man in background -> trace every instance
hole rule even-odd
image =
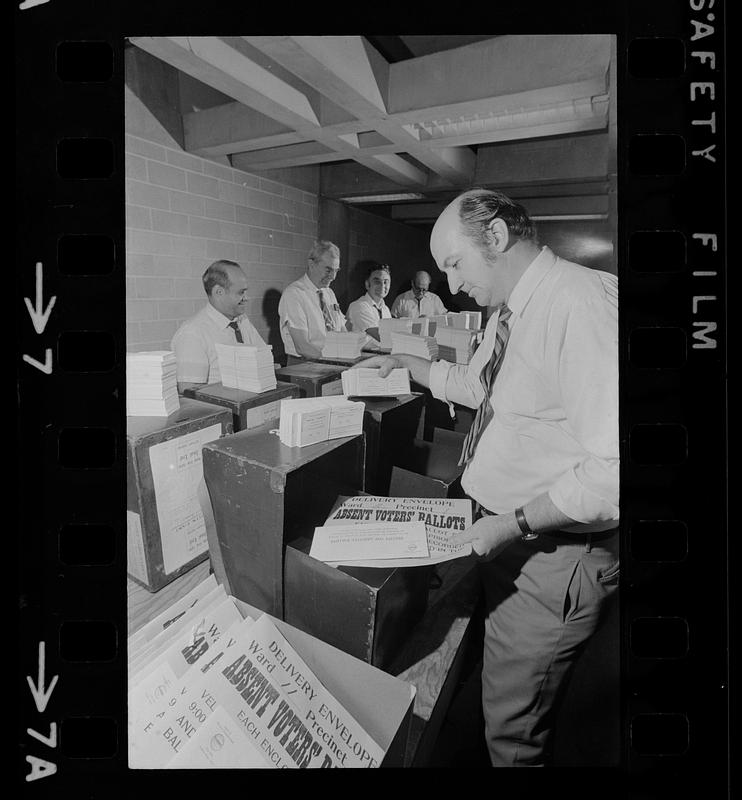
[[[364,346],[374,350],[378,346],[379,338],[379,320],[392,318],[391,312],[383,299],[389,294],[391,280],[389,267],[384,265],[370,267],[365,282],[366,294],[351,303],[348,309],[348,318],[349,328],[355,332],[365,331],[370,338]]]
[[[176,358],[176,372],[179,392],[190,386],[221,382],[221,378],[215,344],[243,344],[261,346],[266,344],[246,315],[248,296],[248,280],[238,263],[226,260],[218,260],[210,265],[203,274],[202,279],[208,302],[198,313],[181,324],[172,339],[171,346]]]
[[[393,317],[398,318],[405,317],[414,318],[445,314],[447,310],[438,295],[428,290],[432,279],[427,271],[417,271],[411,283],[411,289],[397,296],[392,306],[391,312]]]
[[[309,253],[306,274],[292,283],[283,291],[279,304],[280,331],[286,354],[294,356],[319,357],[325,342],[327,331],[346,331],[346,319],[341,311],[336,297],[330,286],[340,268],[340,252],[338,247],[330,241],[317,241]]]

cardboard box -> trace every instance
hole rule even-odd
[[[460,498],[466,496],[461,487],[460,480],[464,468],[458,464],[465,435],[452,431],[435,429],[433,442],[416,440],[399,465],[393,467],[389,492],[389,496],[400,497],[445,497]]]
[[[215,535],[212,510],[202,475],[195,496],[190,497],[203,516],[202,522],[194,522],[192,515],[179,521],[175,511],[170,516],[166,505],[168,473],[176,463],[178,447],[184,448],[190,442],[191,458],[196,447],[194,437],[207,428],[217,437],[232,433],[232,416],[228,409],[190,399],[181,399],[179,410],[168,417],[127,417],[127,551],[128,573],[133,580],[150,591],[155,592],[207,558],[209,554],[208,538]],[[166,462],[172,448],[173,466]],[[205,526],[206,537],[198,529],[200,525]],[[161,521],[167,524],[163,531]]]
[[[213,506],[216,525],[216,540],[211,552],[215,576],[232,595],[283,619],[283,563],[286,544],[311,532],[325,521],[338,495],[356,493],[364,488],[365,441],[363,435],[330,440],[300,448],[283,446],[277,435],[269,434],[270,423],[258,429],[234,434],[204,448],[204,475]]]
[[[294,384],[299,387],[300,397],[312,397],[342,394],[342,385],[341,374],[344,368],[340,366],[308,362],[291,365],[275,371],[277,380]]]
[[[280,401],[284,399],[295,398],[299,396],[299,388],[295,384],[279,382],[276,388],[260,393],[254,393],[224,386],[220,383],[211,384],[195,390],[195,399],[226,407],[232,411],[234,432],[258,428],[272,420],[277,424],[280,414]]]
[[[407,452],[413,445],[424,407],[424,398],[422,394],[416,393],[392,398],[362,398],[365,404],[364,417],[364,431],[366,435],[366,491],[371,494],[384,495],[388,492],[392,469],[395,464],[403,463],[408,457]]]
[[[381,568],[341,566],[335,568],[310,556],[311,536],[294,541],[286,548],[284,589],[285,597],[285,620],[296,627],[366,662],[383,669],[389,666],[425,612],[433,567]]]
[[[379,746],[386,752],[381,767],[404,767],[413,706],[416,691],[415,687],[337,649],[277,618],[271,620],[325,687],[356,720]],[[244,601],[237,600],[236,604],[243,616],[260,617],[261,610]]]

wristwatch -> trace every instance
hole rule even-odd
[[[522,540],[529,541],[538,538],[539,534],[533,531],[528,524],[524,514],[523,507],[518,507],[514,512],[516,521],[522,533]]]

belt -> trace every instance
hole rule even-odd
[[[562,541],[577,542],[584,542],[588,547],[599,542],[610,539],[618,533],[620,528],[616,527],[605,531],[581,533],[558,530],[546,531],[540,532],[538,535]],[[475,520],[485,516],[494,516],[498,514],[483,507],[479,502],[475,501],[475,507],[474,516]]]

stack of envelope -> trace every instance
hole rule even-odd
[[[378,329],[379,329],[380,343],[381,348],[389,350],[392,346],[391,337],[392,331],[411,333],[413,324],[416,321],[411,318],[391,318],[387,319],[380,319]]]
[[[175,354],[171,351],[149,351],[126,354],[126,391],[127,416],[168,416],[178,410],[180,406],[177,390],[176,367]]]
[[[392,354],[398,353],[415,355],[430,361],[434,361],[438,359],[439,355],[439,349],[437,341],[434,337],[421,335],[410,334],[399,332],[393,332],[391,336],[392,344]]]
[[[449,326],[459,329],[474,330],[480,330],[482,321],[482,311],[463,311],[455,313],[447,314]]]
[[[286,399],[281,401],[280,412],[279,437],[284,446],[301,447],[327,440],[360,434],[363,429],[363,415],[365,406],[363,402],[351,401],[346,396],[330,396],[319,398]]]
[[[393,369],[386,378],[379,378],[379,369],[369,368],[351,368],[343,371],[341,375],[343,394],[347,396],[378,396],[382,397],[406,395],[410,393],[409,371],[405,368]]]
[[[358,359],[361,355],[361,350],[367,338],[366,332],[342,332],[328,331],[322,353],[322,357],[327,358]]]
[[[438,358],[454,363],[465,364],[469,363],[482,337],[481,331],[462,329],[451,327],[438,327],[435,338],[438,344]]]
[[[256,393],[260,393],[277,388],[271,345],[254,346],[242,344],[232,345],[221,344],[217,343],[216,347],[223,386]]]

